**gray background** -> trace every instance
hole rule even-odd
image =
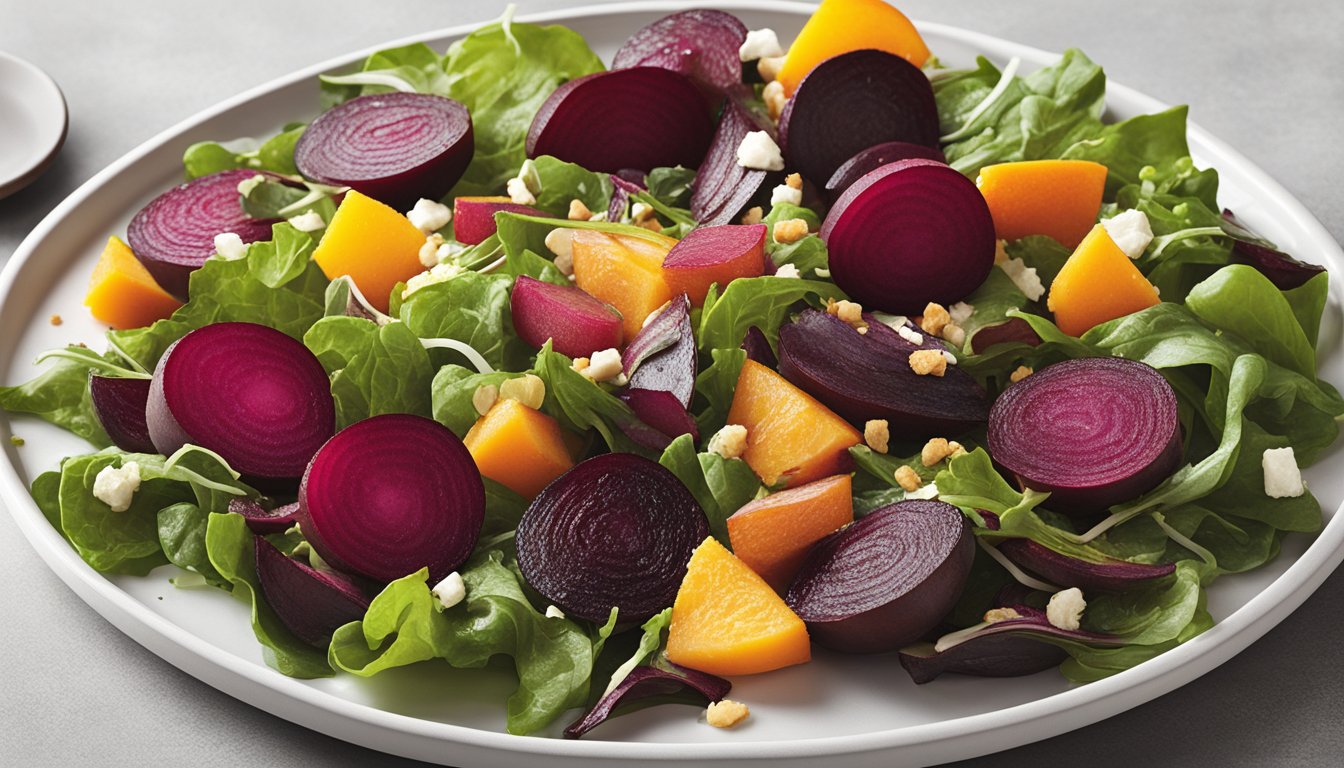
[[[465,0],[281,2],[276,0],[72,2],[0,0],[0,49],[38,63],[61,84],[71,109],[70,137],[54,166],[35,185],[0,203],[0,258],[6,259],[45,214],[92,174],[164,128],[244,89],[336,55],[421,31],[497,17],[503,0]],[[950,23],[1051,50],[1077,46],[1106,66],[1109,77],[1169,102],[1190,104],[1192,118],[1246,154],[1302,200],[1338,239],[1344,239],[1344,150],[1340,146],[1344,116],[1344,51],[1337,37],[1344,28],[1344,4],[1300,1],[1200,0],[1119,3],[902,0],[897,4],[913,18]],[[298,728],[219,693],[163,662],[107,624],[46,569],[6,514],[0,519],[0,765],[83,765],[380,766],[415,765]],[[1344,642],[1344,575],[1336,574],[1289,619],[1231,662],[1175,693],[1094,726],[965,765],[1339,765],[1344,754],[1344,677],[1339,648]],[[520,13],[583,4],[521,1]]]

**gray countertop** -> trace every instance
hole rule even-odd
[[[69,141],[51,169],[35,185],[0,203],[0,258],[7,258],[41,218],[88,177],[155,133],[233,94],[317,61],[427,29],[491,19],[501,13],[502,0],[292,3],[255,0],[62,3],[0,0],[0,48],[44,67],[63,87],[71,111]],[[1344,153],[1340,139],[1344,116],[1343,4],[1244,0],[1114,3],[903,0],[899,5],[913,18],[949,23],[1051,50],[1077,46],[1106,66],[1108,76],[1168,102],[1191,104],[1191,118],[1247,155],[1303,201],[1338,239],[1344,239]],[[412,764],[299,728],[228,697],[178,671],[117,631],[76,597],[44,566],[7,515],[0,515],[0,598],[5,653],[0,668],[0,765],[142,765],[227,764],[233,766],[400,766]],[[1344,753],[1343,575],[1336,574],[1294,614],[1253,646],[1215,671],[1164,697],[1091,727],[964,765],[1339,765]],[[571,5],[523,0],[519,13]]]

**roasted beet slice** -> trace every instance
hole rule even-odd
[[[746,37],[747,29],[739,19],[726,12],[710,9],[693,9],[671,14],[636,31],[614,55],[612,69],[642,66],[660,67],[685,75],[708,90],[726,92],[734,90],[741,85],[741,68],[739,50]]]
[[[214,237],[222,233],[235,233],[245,244],[271,238],[271,226],[279,220],[250,218],[243,210],[237,185],[257,175],[254,170],[236,169],[203,176],[171,189],[154,199],[134,216],[127,228],[128,242],[135,255],[163,288],[180,300],[187,301],[189,276],[216,252]]]
[[[708,147],[714,130],[706,102],[687,76],[663,68],[643,66],[591,74],[568,82],[556,89],[537,112],[528,134],[526,145],[528,157],[550,155],[594,171],[613,173],[623,169],[637,169],[647,172],[655,167],[674,166],[699,167]]]
[[[671,248],[662,264],[663,276],[673,293],[686,293],[694,306],[702,306],[711,286],[718,285],[720,293],[735,279],[762,276],[768,260],[765,251],[767,228],[764,224],[746,225],[699,226],[691,231]]]
[[[469,197],[464,196],[453,199],[453,217],[454,237],[458,242],[468,245],[479,244],[495,233],[497,229],[494,217],[496,213],[504,212],[543,217],[548,217],[548,214],[534,207],[512,203],[508,198],[498,197]]]
[[[1103,562],[1091,562],[1057,553],[1031,539],[1005,539],[997,544],[997,549],[1015,564],[1052,583],[1067,587],[1078,587],[1086,593],[1097,592],[1116,592],[1156,586],[1172,577],[1175,572],[1175,563],[1144,564],[1115,559],[1109,559]]]
[[[690,302],[683,293],[674,299],[644,327],[627,348],[622,357],[623,368],[629,379],[629,388],[670,392],[685,409],[690,407],[697,370],[697,352],[690,319]]]
[[[817,310],[805,310],[792,322],[780,328],[778,369],[785,378],[848,420],[859,425],[871,419],[886,419],[893,434],[914,438],[957,434],[988,419],[990,402],[985,392],[970,375],[950,364],[942,377],[917,375],[910,366],[910,354],[921,349],[941,349],[938,342],[926,334],[921,345],[915,345],[869,315],[867,333],[861,335],[839,318]]]
[[[1052,493],[1045,506],[1071,515],[1097,513],[1152,489],[1177,469],[1182,458],[1182,438],[1175,392],[1159,372],[1144,363],[1120,358],[1084,358],[1053,364],[1008,387],[995,402],[988,417],[988,449],[996,462],[1015,475],[1024,487]]]
[[[331,185],[347,186],[403,211],[421,198],[441,199],[463,174],[474,153],[474,137],[468,108],[451,99],[431,94],[399,92],[358,96],[321,114],[307,128],[295,146],[294,163],[305,178]]]
[[[584,715],[565,729],[564,736],[569,739],[577,739],[612,717],[621,714],[617,709],[648,698],[686,693],[698,694],[707,703],[721,701],[731,689],[731,683],[721,677],[683,667],[664,660],[657,666],[638,666],[631,670],[623,680],[607,693]]]
[[[256,324],[232,322],[208,325],[189,333],[169,347],[160,360],[153,376],[146,412],[148,431],[157,451],[168,456],[189,442],[216,452],[236,471],[253,478],[281,484],[297,481],[314,454],[335,431],[335,409],[326,372],[315,356],[301,343],[272,328]]]
[[[258,581],[266,601],[284,625],[303,642],[324,649],[337,627],[363,618],[371,599],[351,577],[331,571],[320,571],[285,555],[263,537],[256,535],[254,547]]]
[[[884,165],[902,160],[919,158],[945,162],[945,157],[941,150],[936,147],[901,141],[893,141],[875,145],[862,150],[840,165],[825,184],[825,191],[828,198],[833,200],[861,177]]]
[[[330,439],[312,459],[299,490],[299,518],[301,530],[314,549],[332,566],[386,583],[427,567],[430,583],[436,583],[464,562],[475,546],[484,520],[485,498],[483,482],[471,456],[459,438],[437,422],[409,414],[383,414],[355,423]]]
[[[693,181],[690,208],[693,217],[703,226],[711,226],[736,223],[738,216],[747,205],[762,196],[781,175],[777,173],[745,168],[738,163],[737,152],[747,134],[758,130],[773,134],[773,129],[734,99],[728,99],[710,148]]]
[[[572,616],[599,623],[607,621],[612,607],[618,607],[621,624],[640,623],[672,604],[693,551],[708,535],[708,521],[692,495],[674,474],[657,463],[633,454],[604,454],[582,462],[547,486],[526,510],[518,526],[516,538],[519,568],[530,587]]]
[[[751,326],[746,333],[741,348],[746,352],[749,359],[771,368],[777,367],[778,359],[768,340],[762,331],[757,326]]]
[[[236,498],[230,500],[227,507],[229,513],[238,514],[244,518],[248,527],[254,534],[263,535],[283,532],[293,527],[297,521],[298,506],[297,502],[275,507],[269,507],[257,499],[247,498]]]
[[[683,434],[690,434],[694,440],[699,440],[699,431],[694,419],[673,393],[661,390],[631,388],[620,395],[620,399],[626,402],[640,419],[647,425],[657,430],[668,438],[674,438]]]
[[[644,173],[640,171],[633,171],[633,173],[618,173],[608,174],[613,186],[613,191],[607,213],[607,220],[613,222],[620,222],[625,215],[631,196],[647,189],[644,185]],[[638,176],[637,180],[625,176]]]
[[[918,500],[900,502],[874,511],[814,545],[787,593],[786,602],[807,625],[811,639],[833,650],[855,653],[873,653],[898,649],[923,637],[950,611],[959,597],[974,560],[975,544],[964,516],[957,508],[943,502]]]
[[[839,167],[862,150],[887,142],[899,141],[938,148],[939,122],[933,91],[927,76],[920,69],[897,55],[867,48],[838,55],[820,63],[799,84],[780,116],[779,138],[788,165],[816,185],[825,185]]]
[[[90,395],[94,413],[100,424],[116,446],[125,451],[135,453],[157,453],[156,449],[150,437],[146,419],[146,411],[151,385],[151,379],[109,377],[91,373],[89,383]]]
[[[1263,274],[1280,290],[1290,290],[1300,286],[1318,274],[1326,271],[1324,266],[1303,262],[1282,251],[1241,223],[1230,210],[1223,210],[1223,229],[1234,241],[1232,258],[1234,262],[1247,264]]]
[[[994,225],[987,204],[973,182],[949,166],[932,160],[912,159],[885,165],[861,178],[841,194],[824,221],[820,235],[828,246],[830,270],[835,283],[867,308],[908,315],[921,313],[929,301],[948,306],[966,297],[983,283],[993,265],[996,239]]]
[[[970,337],[970,347],[973,354],[979,354],[993,346],[1006,343],[1020,343],[1032,347],[1038,347],[1042,340],[1026,320],[1014,317],[1002,323],[980,328]]]
[[[516,280],[511,296],[511,317],[515,329],[521,340],[539,350],[550,338],[556,351],[573,358],[589,356],[596,351],[620,347],[623,339],[621,315],[617,310],[576,287],[556,285],[521,275]]]

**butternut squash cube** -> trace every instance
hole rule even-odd
[[[576,285],[582,290],[616,308],[622,314],[624,339],[633,339],[641,329],[647,316],[672,298],[673,294],[664,277],[662,264],[667,254],[677,241],[669,237],[651,234],[649,238],[590,230],[575,230],[572,239],[573,268]]]
[[[1102,225],[1097,223],[1068,259],[1051,285],[1046,306],[1054,313],[1056,324],[1062,332],[1078,337],[1098,324],[1134,313],[1160,303],[1157,291],[1120,247],[1115,243]]]
[[[350,277],[373,306],[383,312],[387,312],[391,291],[396,284],[425,270],[418,253],[425,242],[425,235],[402,214],[385,204],[351,189],[345,195],[313,255],[313,259],[330,280],[345,275]]]
[[[111,236],[91,274],[90,286],[84,302],[95,318],[118,330],[148,326],[157,320],[169,317],[182,303],[161,288],[126,244],[116,236]]]
[[[470,429],[463,440],[482,475],[502,484],[527,499],[532,499],[549,483],[570,469],[574,464],[561,429],[553,418],[512,399],[499,399]]]

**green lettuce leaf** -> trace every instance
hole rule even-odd
[[[368,57],[357,72],[340,75],[320,75],[322,103],[324,109],[362,95],[402,91],[429,93],[446,97],[451,95],[449,78],[444,69],[444,58],[422,42],[376,52]]]
[[[304,124],[289,125],[280,133],[262,142],[245,138],[223,143],[213,142],[198,142],[188,147],[183,156],[183,164],[187,178],[192,179],[218,172],[240,168],[270,171],[284,175],[297,175],[298,171],[293,160],[294,148],[306,128]]]
[[[495,369],[523,367],[530,351],[521,348],[513,329],[509,301],[513,278],[505,274],[484,274],[476,272],[464,272],[446,280],[418,289],[405,298],[398,311],[401,320],[414,336],[424,339],[452,339],[469,344]],[[463,363],[468,361],[459,353],[449,350],[436,350],[445,362]]]
[[[591,172],[576,164],[566,162],[550,156],[545,155],[532,160],[540,188],[536,195],[536,207],[552,215],[562,218],[567,218],[572,199],[579,199],[594,213],[607,211],[614,186],[607,174]]]
[[[672,441],[659,459],[659,463],[673,472],[691,492],[705,513],[712,534],[726,547],[730,547],[727,525],[727,518],[756,497],[762,487],[759,479],[747,464],[739,459],[726,459],[716,453],[697,453],[691,435],[682,435]]]
[[[723,289],[712,285],[704,302],[696,335],[700,349],[706,353],[712,350],[736,348],[741,345],[748,330],[753,326],[759,328],[773,347],[777,345],[779,329],[793,306],[807,299],[819,304],[827,298],[844,298],[843,292],[833,284],[827,282],[768,276],[735,279]]]
[[[310,328],[304,337],[304,342],[323,364],[331,377],[331,391],[335,401],[338,429],[373,416],[390,413],[406,413],[429,417],[431,413],[431,385],[433,373],[428,353],[405,323],[390,323],[381,327],[363,318],[333,316],[321,319]]]

